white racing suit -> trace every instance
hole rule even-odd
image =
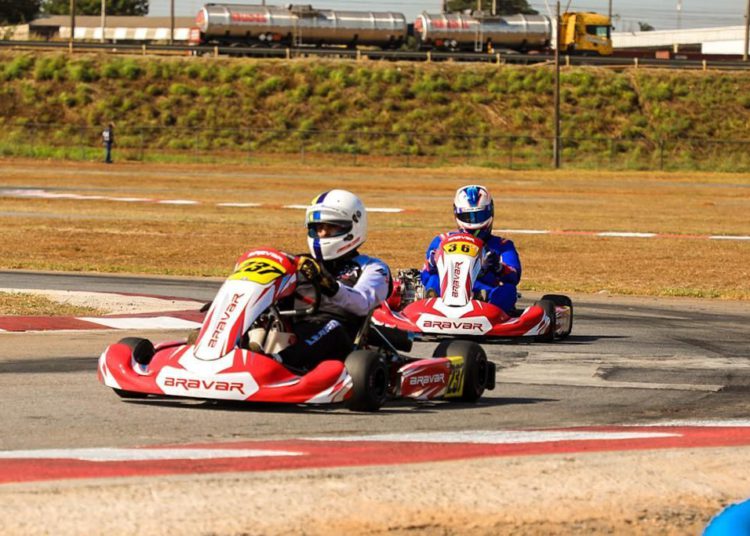
[[[293,330],[297,337],[297,343],[279,352],[278,356],[286,366],[302,370],[310,370],[322,361],[331,359],[344,360],[353,349],[353,340],[369,312],[388,297],[391,289],[391,277],[389,267],[381,260],[354,252],[352,256],[322,263],[323,267],[338,281],[339,289],[332,297],[322,295],[318,313],[302,318],[293,325]],[[312,291],[307,284],[302,284],[297,287],[300,294],[309,296]]]

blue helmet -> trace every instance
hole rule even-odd
[[[487,189],[480,185],[468,185],[460,188],[456,191],[454,202],[454,213],[457,225],[460,230],[476,235],[484,231],[491,232],[494,214],[494,203],[492,197]]]

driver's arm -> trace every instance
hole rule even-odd
[[[361,274],[355,285],[352,288],[339,283],[339,289],[334,296],[323,298],[326,302],[339,307],[357,316],[365,316],[374,308],[388,297],[390,277],[390,273],[386,264],[380,261],[373,261],[364,266]]]

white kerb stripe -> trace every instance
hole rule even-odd
[[[223,207],[237,207],[241,208],[250,207],[259,207],[262,205],[259,203],[250,203],[230,202],[227,202],[223,203],[217,203],[216,206]]]
[[[654,233],[650,233],[628,232],[600,232],[595,234],[596,236],[607,237],[615,237],[638,238],[651,238],[657,235]]]
[[[507,233],[528,234],[550,234],[550,230],[538,230],[516,229],[499,229],[495,232],[502,233]]]
[[[290,451],[251,449],[135,449],[100,448],[83,448],[79,449],[60,449],[0,451],[0,459],[73,459],[98,462],[128,461],[171,460],[194,460],[232,458],[245,458],[279,456],[299,456],[303,453]]]
[[[459,432],[430,432],[406,434],[382,434],[366,436],[348,436],[317,438],[313,437],[305,439],[324,441],[381,441],[404,442],[456,443],[505,444],[528,443],[538,443],[562,441],[605,440],[615,440],[649,438],[680,437],[679,433],[649,432],[609,432],[587,431],[461,431]]]
[[[84,321],[117,329],[190,329],[200,327],[200,323],[183,319],[165,316],[159,316],[157,317],[140,317],[118,318],[96,317],[79,317],[78,319]]]
[[[198,203],[197,201],[191,200],[181,200],[178,199],[174,200],[161,200],[156,202],[160,204],[181,205],[197,205]]]
[[[373,212],[396,213],[403,212],[404,209],[399,208],[379,207],[366,207],[367,212]],[[308,205],[303,205],[293,204],[291,205],[284,205],[283,208],[292,209],[300,209],[304,210],[308,208]]]
[[[710,238],[708,239],[719,240],[750,240],[750,236],[739,236],[719,235],[713,235],[708,237]]]

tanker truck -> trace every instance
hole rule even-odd
[[[509,50],[522,53],[553,50],[556,42],[555,36],[556,28],[553,18],[543,15],[526,15],[522,14],[498,16],[479,11],[468,13],[448,13],[430,14],[425,12],[418,16],[414,24],[414,34],[421,49],[439,49],[457,51],[489,52]],[[600,14],[587,12],[568,12],[561,16],[560,53],[604,56],[612,54],[611,25],[609,17]]]
[[[414,36],[418,48],[457,51],[489,52],[510,50],[518,52],[549,51],[555,45],[555,20],[543,15],[516,15],[494,16],[481,11],[466,13],[422,13],[412,24],[408,24],[403,13],[320,9],[307,5],[272,6],[268,5],[207,3],[197,14],[195,28],[191,30],[190,44],[198,45],[281,47],[357,47],[398,48],[406,44],[408,36]],[[610,18],[595,13],[571,12],[561,16],[561,52],[596,55],[611,55]]]

